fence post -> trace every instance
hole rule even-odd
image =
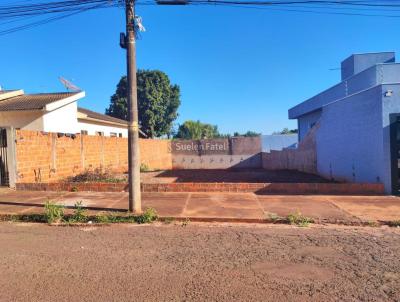
[[[7,153],[8,163],[7,161],[8,166],[9,178],[9,186],[10,188],[14,188],[16,187],[17,179],[17,164],[16,159],[17,161],[16,152],[16,132],[15,128],[11,127],[6,129],[7,145]]]

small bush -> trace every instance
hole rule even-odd
[[[141,215],[135,216],[135,221],[140,224],[149,223],[153,222],[154,221],[158,218],[156,210],[152,208],[147,208]]]
[[[147,164],[143,163],[140,165],[140,172],[149,172],[150,170],[149,166]]]
[[[62,222],[64,215],[64,206],[60,205],[58,205],[50,201],[47,201],[45,204],[45,217],[47,222],[50,223],[57,223]]]
[[[78,188],[75,186],[74,185],[71,189],[71,192],[78,192]]]
[[[76,202],[74,206],[74,212],[69,221],[70,222],[87,222],[86,209],[83,208],[83,204],[82,201],[78,201],[80,202]]]
[[[302,227],[307,227],[312,221],[312,219],[308,217],[304,216],[299,212],[297,212],[295,213],[289,214],[287,217],[288,220],[291,225],[296,225]]]

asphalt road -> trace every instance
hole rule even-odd
[[[57,227],[38,224],[0,223],[0,301],[7,301],[324,301],[400,301],[400,229],[384,227],[378,228],[362,227],[314,226],[307,228],[284,226],[256,225],[200,224],[190,223],[184,227],[181,223],[144,225],[118,225],[99,227]]]

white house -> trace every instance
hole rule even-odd
[[[110,136],[127,137],[127,122],[123,120],[78,107],[77,101],[85,97],[85,92],[59,93],[25,94],[23,90],[10,90],[6,91],[0,91],[0,128],[12,127],[19,129],[50,132],[74,134],[79,133],[89,135]]]

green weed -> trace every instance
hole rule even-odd
[[[82,223],[87,221],[86,210],[87,209],[83,208],[83,204],[82,201],[78,201],[80,202],[76,202],[74,206],[74,212],[72,216],[70,217],[69,222],[74,223]]]
[[[95,217],[95,222],[100,223],[110,223],[110,219],[108,214],[100,213],[98,213]]]
[[[64,206],[60,205],[58,205],[50,201],[47,201],[45,204],[45,213],[44,213],[46,221],[49,223],[59,223],[63,221],[64,213]]]
[[[393,227],[400,227],[400,220],[396,220],[395,221],[391,221],[387,224],[390,226]]]
[[[306,227],[313,221],[311,218],[304,216],[298,211],[296,213],[292,213],[287,216],[287,219],[291,225],[296,225],[300,227]]]
[[[191,219],[187,218],[182,222],[181,226],[184,227],[188,226],[190,224],[190,220]]]
[[[158,219],[158,216],[156,210],[152,208],[147,208],[141,215],[135,216],[135,221],[139,224],[150,223]]]
[[[282,219],[283,218],[275,213],[268,213],[267,217],[265,218],[271,220],[272,222],[276,222]]]
[[[150,170],[149,166],[147,164],[143,163],[140,165],[140,172],[149,172]]]

